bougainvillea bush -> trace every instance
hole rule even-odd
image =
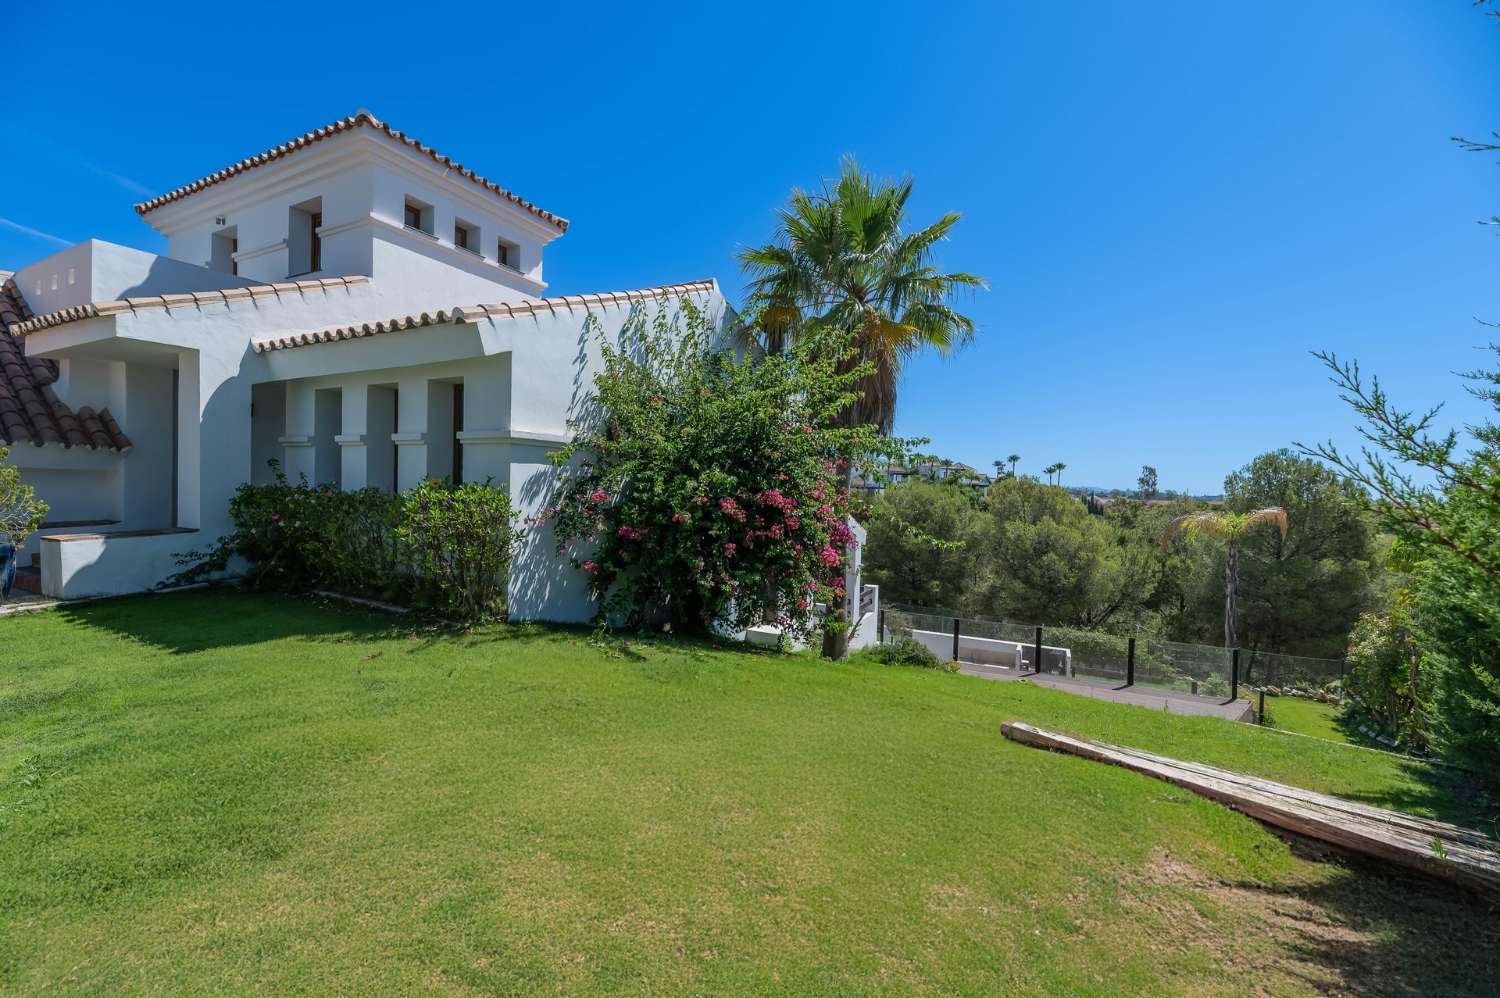
[[[847,487],[847,470],[899,452],[899,442],[879,437],[873,427],[838,428],[833,419],[850,401],[864,368],[849,363],[844,344],[808,343],[777,356],[741,357],[713,347],[711,322],[688,302],[678,308],[639,312],[627,323],[618,345],[602,343],[603,363],[587,415],[573,423],[573,442],[552,457],[563,473],[541,520],[551,523],[560,547],[584,573],[606,617],[629,626],[666,625],[692,633],[771,622],[804,639],[818,624],[814,605],[824,603],[841,619],[846,558],[855,541],[846,523],[854,505]]]

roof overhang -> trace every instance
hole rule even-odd
[[[269,164],[281,161],[338,137],[353,134],[376,136],[377,140],[428,161],[441,172],[461,178],[469,186],[484,193],[491,202],[498,200],[546,225],[554,237],[567,231],[569,221],[536,205],[382,121],[364,109],[352,116],[340,119],[157,197],[135,205],[136,212],[145,217]]]

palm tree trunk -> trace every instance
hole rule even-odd
[[[1226,577],[1225,586],[1225,609],[1224,620],[1225,648],[1230,649],[1235,647],[1237,641],[1236,626],[1237,565],[1238,559],[1237,545],[1232,542],[1227,547]]]

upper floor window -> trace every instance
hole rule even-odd
[[[405,227],[431,235],[433,231],[433,210],[431,206],[407,196],[405,201],[404,218]]]
[[[513,270],[520,271],[520,254],[519,245],[500,238],[497,249],[497,259],[500,265]]]
[[[321,236],[318,231],[322,223],[321,198],[314,198],[292,207],[289,211],[288,245],[288,274],[294,276],[322,270]]]
[[[456,220],[453,241],[455,246],[480,256],[479,241],[479,232],[478,227],[461,220]]]
[[[238,250],[237,231],[235,227],[229,227],[212,234],[210,268],[216,271],[236,275],[238,271],[235,256]]]

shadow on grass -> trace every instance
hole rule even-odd
[[[1407,787],[1393,787],[1377,793],[1352,792],[1341,795],[1351,800],[1378,807],[1418,814],[1429,814],[1439,820],[1478,831],[1500,845],[1500,800],[1495,799],[1496,788],[1475,774],[1413,761],[1405,767],[1415,784]]]
[[[63,605],[52,612],[71,624],[100,629],[176,654],[256,644],[288,638],[339,641],[407,640],[414,651],[447,644],[459,649],[519,641],[553,644],[591,643],[605,656],[645,661],[647,651],[700,656],[723,651],[783,658],[783,653],[730,640],[699,636],[630,631],[604,631],[585,625],[540,622],[490,623],[468,628],[418,613],[400,615],[311,594],[251,591],[225,586],[162,594],[143,594]]]
[[[1338,867],[1331,877],[1320,883],[1269,887],[1259,883],[1228,884],[1229,891],[1261,911],[1265,929],[1295,962],[1281,962],[1281,970],[1318,990],[1365,995],[1494,995],[1500,982],[1500,898],[1487,897],[1447,883],[1294,836],[1284,836],[1299,857]]]
[[[285,638],[371,640],[411,633],[413,625],[394,622],[392,616],[378,611],[357,609],[316,596],[244,591],[225,587],[164,594],[145,594],[64,605],[52,611],[70,624],[102,629],[177,655],[219,648],[258,644]]]

